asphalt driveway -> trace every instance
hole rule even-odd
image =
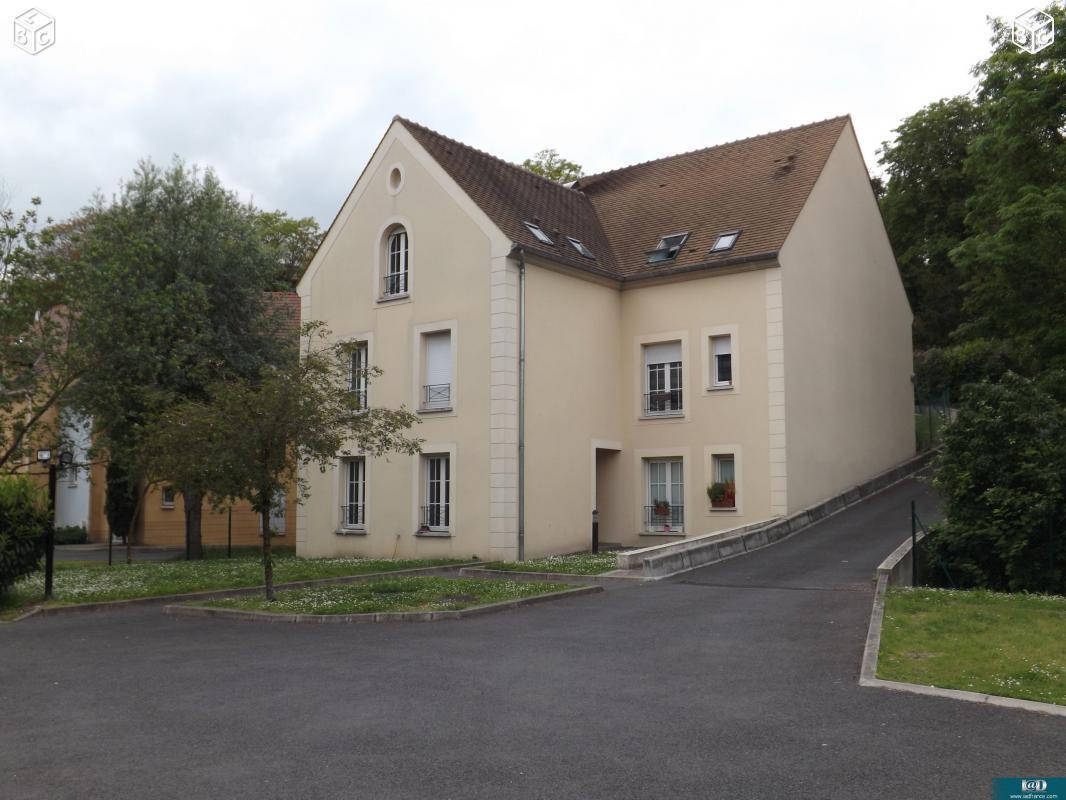
[[[857,686],[857,679],[872,596],[872,569],[908,534],[908,502],[917,496],[927,517],[936,505],[927,489],[914,481],[899,485],[775,547],[665,581],[453,623],[361,626],[259,625],[221,620],[165,618],[158,608],[37,619],[0,627],[0,797],[5,798],[653,798],[988,798],[994,776],[1066,774],[1066,719]]]

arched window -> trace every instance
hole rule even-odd
[[[386,267],[384,279],[383,295],[387,297],[406,294],[408,290],[408,238],[406,230],[402,226],[392,230],[388,236],[386,248]]]

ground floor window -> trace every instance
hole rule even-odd
[[[719,454],[713,456],[713,482],[708,489],[708,495],[710,499],[712,508],[725,509],[736,509],[736,482],[735,459],[734,454]]]
[[[679,459],[656,459],[645,461],[646,487],[645,526],[649,532],[682,532],[684,523],[684,490],[683,461]]]
[[[269,515],[270,530],[272,536],[285,536],[286,526],[287,492],[283,489],[279,489],[275,493],[272,499]],[[262,536],[263,530],[262,517],[259,518],[259,535]]]
[[[424,505],[422,509],[422,529],[431,531],[435,530],[442,531],[448,530],[450,525],[450,488],[451,476],[449,455],[445,454],[424,455],[424,472],[425,476],[424,497]]]
[[[343,502],[341,507],[342,527],[356,529],[365,527],[366,522],[365,515],[366,486],[365,459],[360,457],[351,459],[343,462],[342,476],[343,482]]]

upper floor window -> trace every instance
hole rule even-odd
[[[717,388],[732,386],[732,340],[730,334],[711,337],[712,353],[712,366],[713,386]]]
[[[421,411],[437,411],[450,410],[452,406],[452,371],[451,332],[447,330],[423,334],[424,360],[423,392],[420,407]]]
[[[389,233],[386,245],[386,267],[382,294],[386,297],[408,294],[409,278],[409,267],[408,256],[409,252],[407,231],[402,227],[397,227]]]
[[[367,408],[367,388],[368,352],[367,343],[359,342],[351,352],[351,357],[349,376],[349,390],[356,395],[360,408]]]
[[[644,379],[645,387],[643,410],[644,416],[677,416],[683,414],[683,391],[681,347],[680,341],[646,345],[643,349],[644,359]]]
[[[655,249],[648,253],[648,263],[652,264],[670,261],[676,258],[688,237],[688,233],[684,232],[663,237],[659,242]]]
[[[174,486],[164,486],[161,491],[161,508],[174,508],[175,506],[176,492]]]
[[[714,244],[711,249],[710,253],[723,252],[732,249],[740,235],[740,230],[726,232],[718,235]]]

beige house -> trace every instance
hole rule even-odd
[[[754,522],[804,509],[913,455],[910,310],[850,120],[841,117],[583,178],[561,186],[399,117],[394,119],[334,221],[298,287],[303,320],[323,319],[338,338],[361,344],[354,361],[385,370],[368,388],[357,377],[352,391],[365,392],[368,404],[417,409],[423,455],[338,459],[335,471],[310,471],[311,499],[297,510],[297,548],[300,555],[443,556],[507,559],[589,549],[594,509],[598,511],[600,541],[639,547]]]

